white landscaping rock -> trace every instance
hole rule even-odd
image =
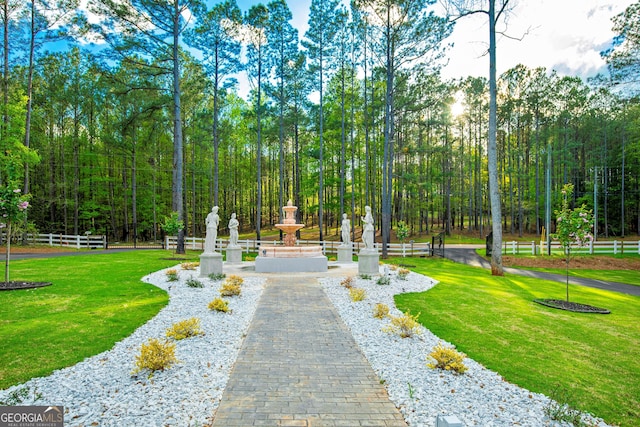
[[[219,403],[230,373],[264,287],[265,278],[245,278],[240,296],[227,298],[232,314],[215,312],[206,308],[209,302],[220,295],[219,289],[222,282],[201,278],[204,288],[191,288],[185,284],[188,279],[198,277],[198,271],[182,270],[178,267],[180,281],[167,282],[164,270],[146,276],[142,280],[167,290],[170,296],[169,304],[147,323],[138,329],[130,336],[119,342],[110,350],[89,358],[71,367],[56,371],[47,377],[33,379],[24,384],[0,391],[0,401],[6,401],[12,391],[29,387],[29,396],[20,405],[61,405],[65,407],[65,422],[70,425],[133,426],[143,425],[152,426],[172,425],[189,426],[209,424]],[[140,352],[140,346],[150,338],[164,339],[167,328],[178,322],[192,317],[199,318],[204,335],[176,341],[175,353],[179,362],[166,370],[155,372],[151,378],[143,371],[132,377],[136,357]]]

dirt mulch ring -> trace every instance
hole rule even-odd
[[[52,285],[52,282],[37,282],[15,281],[10,281],[8,282],[0,282],[0,291],[11,290],[31,289],[36,288],[48,286]]]
[[[571,270],[578,269],[607,270],[640,270],[640,258],[617,258],[606,256],[590,255],[588,256],[577,256],[571,259],[570,264]],[[559,257],[547,257],[543,256],[529,257],[516,257],[503,255],[503,265],[507,267],[524,267],[557,268],[562,269],[566,268],[566,263],[564,259]]]
[[[589,305],[566,301],[565,300],[549,299],[535,299],[534,302],[545,306],[569,311],[583,313],[610,314],[610,310]]]

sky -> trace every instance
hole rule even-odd
[[[497,69],[498,75],[519,64],[533,68],[543,66],[549,71],[556,70],[559,74],[587,78],[605,70],[605,63],[600,56],[600,52],[610,46],[613,38],[611,18],[625,10],[634,0],[510,0],[515,7],[508,16],[506,25],[502,22],[499,27],[508,37],[499,37],[497,48]],[[488,56],[484,54],[488,47],[488,25],[484,13],[458,20],[452,35],[447,41],[455,44],[447,53],[448,62],[442,71],[443,78],[450,79],[472,76],[488,76]],[[299,31],[299,38],[303,37],[308,27],[308,17],[311,0],[287,0],[293,15],[292,23]],[[259,2],[254,0],[237,0],[239,6],[243,12]],[[217,2],[209,0],[209,4]]]

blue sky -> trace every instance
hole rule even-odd
[[[587,78],[605,70],[605,63],[600,56],[600,52],[610,46],[613,36],[611,18],[624,10],[636,0],[511,0],[513,7],[506,23],[502,22],[499,28],[509,36],[499,38],[497,54],[497,70],[499,74],[519,64],[523,64],[531,68],[543,66],[548,70],[555,69],[559,74]],[[455,45],[447,53],[448,62],[442,72],[444,79],[450,79],[471,76],[488,76],[488,56],[483,54],[487,51],[488,32],[486,15],[480,14],[460,19],[456,24],[453,34],[448,41]],[[311,0],[287,0],[293,15],[292,23],[299,31],[299,37],[303,38],[308,26],[308,17]],[[252,0],[237,0],[240,9],[244,12],[260,1]],[[220,0],[206,0],[210,7]],[[438,2],[434,7],[443,10]]]
[[[509,37],[524,38],[520,41],[502,37],[499,41],[497,55],[498,74],[520,64],[532,67],[543,66],[549,70],[554,69],[560,74],[584,77],[590,77],[604,70],[605,64],[598,53],[610,45],[613,36],[611,18],[636,1],[634,0],[511,0],[515,7],[507,20],[506,33]],[[478,15],[459,20],[450,41],[455,44],[448,54],[449,62],[442,72],[445,78],[488,75],[488,57],[483,54],[487,49],[488,31],[485,15]],[[310,0],[287,0],[293,15],[293,25],[299,29],[299,36],[303,37],[307,27]],[[244,12],[259,1],[238,0],[238,5]],[[216,2],[209,0],[209,5]]]

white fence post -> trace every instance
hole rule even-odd
[[[615,256],[618,252],[618,241],[616,240],[614,240],[613,245],[614,254]]]

